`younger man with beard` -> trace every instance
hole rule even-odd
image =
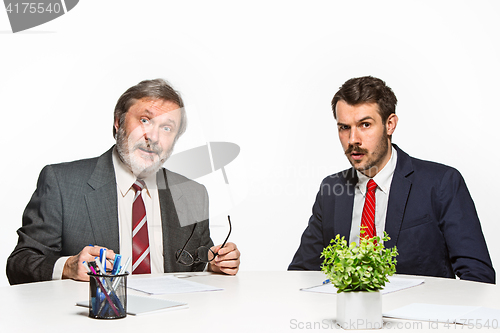
[[[133,274],[204,270],[205,264],[200,262],[190,266],[181,265],[176,259],[176,252],[183,247],[193,231],[193,235],[185,249],[192,254],[201,246],[210,247],[217,256],[209,263],[208,270],[228,274],[236,274],[239,268],[239,252],[235,244],[229,242],[222,248],[214,246],[210,238],[208,222],[208,194],[202,185],[162,168],[163,163],[168,159],[176,141],[186,128],[186,118],[182,100],[178,93],[162,79],[143,81],[129,89],[120,97],[115,108],[113,133],[117,144],[98,158],[46,166],[41,172],[36,189],[23,214],[23,226],[18,230],[19,242],[7,261],[7,275],[11,284],[66,278],[89,281],[82,261],[93,261],[103,247],[108,249],[106,258],[113,259],[116,252],[133,259],[129,269]],[[134,211],[138,206],[144,217],[136,219]],[[140,223],[132,230],[133,219]],[[142,238],[136,241],[137,234],[141,234]]]
[[[384,246],[389,247],[397,246],[399,254],[396,269],[396,273],[454,278],[491,283],[495,283],[495,274],[474,205],[463,179],[457,170],[444,165],[412,158],[391,142],[398,120],[395,111],[397,100],[393,92],[382,80],[368,76],[348,80],[335,95],[332,101],[333,114],[336,120],[339,138],[352,168],[325,178],[320,187],[309,223],[301,238],[301,243],[288,270],[319,270],[322,262],[320,256],[322,251],[338,233],[349,241],[359,243],[360,227],[367,228],[363,237],[375,235],[382,236],[385,229],[391,239]]]

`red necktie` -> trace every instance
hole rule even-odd
[[[367,193],[366,191],[365,201],[362,214],[361,224],[361,228],[365,227],[365,233],[360,235],[360,238],[370,238],[376,236],[376,231],[374,222],[375,218],[375,191],[378,185],[371,178],[367,185]]]
[[[132,271],[133,274],[146,274],[151,273],[150,262],[150,252],[149,243],[147,222],[145,206],[141,194],[145,184],[142,180],[137,180],[132,186],[136,192],[133,203],[132,212],[132,241],[133,247],[132,260],[133,264]]]

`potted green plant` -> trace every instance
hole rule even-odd
[[[398,253],[396,247],[388,249],[382,244],[390,239],[388,235],[384,230],[384,237],[360,238],[359,246],[355,243],[348,244],[344,237],[337,235],[323,251],[321,255],[324,260],[321,268],[331,282],[337,289],[337,322],[344,328],[361,328],[365,329],[382,327],[382,300],[380,292],[388,281],[388,277],[394,274],[396,270],[396,257]]]

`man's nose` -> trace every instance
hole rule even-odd
[[[145,130],[145,138],[151,142],[154,143],[158,142],[159,136],[159,128],[156,126],[151,126]]]
[[[350,131],[349,140],[348,144],[349,143],[351,145],[361,145],[361,139],[358,131],[356,127],[352,127]]]

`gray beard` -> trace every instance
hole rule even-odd
[[[143,179],[156,173],[170,156],[173,150],[174,145],[165,153],[163,157],[158,153],[159,158],[156,162],[151,158],[151,163],[147,163],[130,153],[142,145],[129,143],[128,136],[123,127],[120,127],[117,132],[116,143],[117,151],[120,159],[138,179]]]

